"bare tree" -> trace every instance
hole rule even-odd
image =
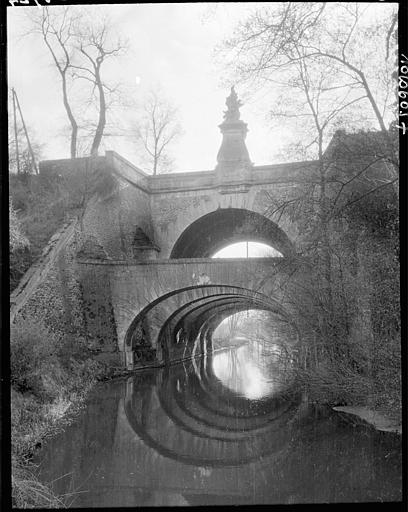
[[[136,139],[140,142],[146,153],[153,175],[165,171],[170,162],[170,157],[168,151],[169,146],[182,132],[181,127],[177,120],[177,110],[168,100],[163,97],[161,92],[157,90],[151,90],[148,94],[145,101],[141,118],[136,130]]]
[[[237,334],[238,326],[240,322],[242,314],[242,313],[238,312],[234,313],[227,317],[226,321],[227,325],[227,331],[229,340],[232,340]]]
[[[114,97],[119,90],[119,84],[111,85],[103,76],[102,69],[108,59],[122,55],[128,46],[119,38],[113,38],[111,27],[107,19],[99,19],[90,21],[84,17],[84,11],[74,7],[51,8],[45,7],[39,11],[33,9],[29,14],[31,25],[36,33],[40,34],[50,54],[61,79],[62,97],[65,110],[71,126],[70,143],[70,154],[72,159],[77,156],[79,130],[87,131],[87,136],[93,138],[90,147],[90,155],[97,155],[104,134],[107,121],[107,112],[109,108],[115,101]],[[73,87],[76,83],[81,84],[81,105],[78,105],[78,99],[73,101]],[[94,106],[94,111],[91,117],[97,119],[95,123],[90,119],[82,119],[82,114],[90,106]],[[88,92],[88,99],[83,99],[83,91]],[[91,87],[82,87],[84,82]]]
[[[259,9],[238,26],[233,37],[224,44],[230,51],[230,64],[242,80],[272,85],[274,88],[292,86],[293,72],[298,76],[299,66],[318,67],[323,68],[330,63],[338,83],[325,87],[326,91],[337,92],[341,88],[348,93],[349,98],[368,106],[385,137],[388,137],[387,120],[397,113],[392,100],[396,86],[396,82],[392,75],[395,65],[389,57],[391,48],[396,46],[396,11],[381,5],[382,12],[374,11],[379,7],[357,3],[333,4],[321,3],[290,2],[277,4],[271,9]],[[369,110],[365,108],[364,123],[372,122],[369,118]],[[395,177],[398,173],[398,164],[391,170]],[[354,117],[355,122],[361,115],[361,108]],[[390,140],[390,154],[396,151]],[[335,120],[333,116],[328,122]]]
[[[113,43],[111,40],[109,24],[107,20],[103,19],[102,21],[94,25],[85,24],[80,27],[76,35],[76,47],[83,59],[72,65],[74,76],[90,83],[92,87],[91,95],[97,95],[97,121],[90,150],[91,156],[97,156],[100,145],[103,138],[107,120],[106,117],[108,107],[107,96],[115,94],[119,88],[118,84],[111,86],[104,79],[102,73],[102,66],[108,59],[122,55],[126,50],[126,45],[118,37]]]
[[[281,75],[281,79],[285,79],[287,84],[286,95],[288,86],[292,89],[295,100],[292,106],[289,99],[284,103],[285,111],[275,110],[270,114],[281,119],[282,117],[297,118],[306,117],[309,128],[308,133],[311,139],[307,146],[315,146],[318,164],[317,174],[310,174],[290,198],[279,199],[279,204],[272,204],[267,213],[272,216],[277,215],[281,216],[286,210],[301,209],[308,208],[308,219],[315,219],[308,234],[309,239],[314,239],[321,255],[322,283],[326,296],[325,300],[329,309],[332,309],[331,282],[331,257],[329,227],[328,174],[331,166],[324,158],[324,146],[330,135],[331,122],[342,112],[363,99],[363,95],[354,95],[353,87],[338,80],[336,66],[329,62],[319,63],[305,59],[305,50],[295,37],[290,45],[284,45],[279,49],[280,57],[285,63]],[[315,13],[317,19],[323,7]],[[287,17],[289,12],[286,7],[284,12]],[[256,78],[257,70],[250,78]]]
[[[78,124],[74,114],[69,95],[70,71],[72,61],[75,26],[79,20],[79,14],[75,13],[68,7],[63,7],[62,10],[51,9],[46,6],[39,10],[35,9],[29,11],[30,20],[35,32],[40,34],[50,54],[61,79],[62,98],[65,110],[71,126],[70,145],[70,152],[71,158],[75,158],[78,132]]]
[[[346,192],[346,186],[362,176],[380,158],[391,174],[387,182],[397,188],[398,166],[398,151],[394,139],[386,128],[385,112],[393,106],[390,93],[395,85],[392,76],[393,63],[388,62],[389,48],[395,41],[396,16],[394,11],[388,11],[389,16],[364,24],[364,14],[369,7],[356,3],[335,6],[340,21],[333,26],[333,9],[324,3],[279,3],[272,9],[259,9],[238,26],[233,37],[225,43],[235,77],[254,86],[267,86],[282,90],[286,100],[280,102],[285,110],[273,109],[271,115],[278,119],[306,119],[304,126],[310,128],[302,132],[303,140],[309,136],[306,147],[314,146],[319,165],[319,177],[317,181],[306,179],[310,186],[302,186],[300,197],[294,197],[273,209],[273,213],[296,206],[315,203],[319,211],[317,228],[323,236],[328,227],[329,217],[333,217],[327,195],[328,172],[333,169],[333,163],[324,158],[324,148],[333,134],[338,120],[343,116],[348,116],[347,120],[358,125],[360,118],[367,122],[367,100],[380,127],[384,144],[373,153],[372,164],[367,166],[353,178],[340,183],[340,193]],[[384,59],[370,71],[372,60],[368,63],[363,60],[367,57],[366,43],[369,38],[373,39],[372,44],[382,43],[375,57]],[[374,95],[368,76],[371,72],[371,82],[378,86]],[[372,186],[372,192],[384,184]],[[288,98],[288,88],[294,93]]]
[[[307,253],[316,263],[313,271],[317,278],[313,302],[320,305],[318,324],[325,344],[335,350],[340,346],[337,340],[347,339],[348,329],[347,309],[340,302],[353,299],[340,289],[345,286],[344,267],[352,252],[350,240],[337,241],[335,223],[350,222],[346,211],[359,201],[366,203],[367,196],[383,189],[397,184],[398,168],[393,137],[386,127],[387,112],[392,106],[392,67],[387,60],[391,38],[386,35],[395,33],[395,15],[391,12],[391,19],[385,18],[371,26],[363,25],[364,10],[371,7],[358,4],[337,5],[338,13],[344,16],[333,26],[333,14],[326,3],[298,3],[278,4],[273,11],[267,9],[259,10],[241,24],[227,44],[235,81],[237,77],[253,87],[272,87],[283,91],[286,100],[281,103],[286,110],[274,109],[272,115],[278,119],[296,120],[297,126],[308,127],[302,134],[307,149],[314,146],[317,163],[316,172],[308,175],[284,197],[272,198],[268,214],[280,216],[284,214],[295,219],[308,235]],[[336,146],[342,146],[342,151],[326,151],[325,146],[332,136],[340,117],[347,115],[349,122],[358,124],[358,117],[368,124],[373,116],[380,129],[376,134],[360,134],[356,137],[336,137]],[[375,57],[382,62],[365,61],[367,40],[379,47]],[[389,174],[387,170],[388,163],[393,167]],[[390,202],[395,203],[395,193]],[[289,98],[288,89],[293,93]]]

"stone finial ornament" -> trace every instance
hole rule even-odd
[[[247,131],[247,124],[240,119],[240,112],[239,110],[243,103],[239,100],[236,91],[232,85],[230,94],[226,99],[227,110],[224,113],[224,120],[219,126],[223,137],[221,145],[217,155],[217,164],[216,168],[219,179],[229,182],[232,177],[236,178],[249,171],[252,166],[245,143]]]
[[[230,95],[226,99],[226,104],[228,108],[224,113],[224,118],[226,122],[232,121],[232,122],[240,120],[240,114],[239,109],[243,103],[239,100],[236,92],[235,91],[234,86],[232,86]]]

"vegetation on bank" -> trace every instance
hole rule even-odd
[[[51,490],[38,481],[35,475],[35,468],[30,464],[30,459],[36,447],[40,446],[43,439],[54,434],[67,423],[81,404],[96,380],[105,374],[105,367],[85,354],[75,354],[74,358],[66,351],[66,341],[58,339],[39,322],[20,320],[11,329],[11,420],[12,492],[13,506],[18,508],[41,507],[60,507],[64,504],[58,497],[54,496]]]
[[[18,175],[9,173],[10,185],[9,190],[13,211],[13,218],[10,214],[10,221],[14,220],[19,223],[20,230],[27,242],[16,247],[10,251],[10,290],[13,291],[24,274],[40,255],[51,236],[64,224],[66,208],[59,192],[55,185],[53,186],[51,181],[38,176],[27,174]]]
[[[340,236],[331,244],[332,264],[330,277],[331,303],[325,298],[310,319],[315,322],[316,339],[302,348],[298,373],[299,386],[306,388],[312,401],[334,405],[362,405],[378,411],[396,421],[401,421],[401,341],[399,237],[398,204],[391,192],[385,195],[383,191],[372,194],[355,204],[344,217],[346,223]],[[310,292],[317,304],[317,297],[322,297],[322,276],[315,275],[315,289]]]
[[[27,243],[21,244],[13,248],[10,239],[10,291],[14,290],[24,274],[39,257],[52,236],[57,232],[70,217],[77,216],[82,219],[90,200],[104,198],[117,190],[118,182],[105,168],[94,165],[92,161],[81,173],[50,176],[45,175],[35,175],[27,173],[17,174],[9,173],[9,194],[14,216],[9,219],[14,219]]]

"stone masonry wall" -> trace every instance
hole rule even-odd
[[[90,204],[86,210],[83,219],[83,228],[85,235],[95,237],[98,242],[104,249],[109,257],[119,259],[134,258],[133,245],[132,245],[137,227],[141,228],[151,240],[153,236],[153,231],[151,223],[149,197],[145,192],[129,184],[121,182],[119,190],[107,199]]]
[[[268,208],[273,204],[274,198],[281,198],[288,188],[288,184],[275,184],[262,186],[253,185],[248,192],[221,193],[217,190],[168,192],[161,194],[155,194],[151,196],[151,211],[154,228],[154,239],[161,249],[160,258],[169,258],[174,245],[185,229],[193,222],[203,216],[220,208],[239,208],[249,210],[264,215]],[[279,227],[285,232],[296,247],[301,247],[303,240],[295,224],[283,214],[278,223]]]
[[[29,318],[43,323],[60,339],[71,336],[77,338],[79,343],[84,343],[85,337],[83,318],[83,309],[80,286],[76,269],[76,252],[81,243],[81,238],[76,228],[72,235],[58,251],[53,260],[47,267],[39,282],[37,282],[30,295],[15,317],[15,322],[25,318]]]
[[[58,248],[58,253],[49,265],[45,265],[45,270],[28,298],[15,316],[14,322],[18,323],[25,319],[42,322],[59,340],[63,340],[73,354],[89,352],[93,353],[96,358],[103,354],[107,355],[113,364],[120,366],[121,362],[121,357],[118,351],[118,346],[110,292],[109,278],[106,273],[104,267],[95,267],[86,272],[77,262],[77,254],[84,245],[84,235],[76,222],[74,233],[65,242],[63,246]]]

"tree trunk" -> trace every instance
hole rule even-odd
[[[96,68],[95,75],[95,82],[98,88],[99,96],[99,118],[97,127],[92,145],[91,152],[91,156],[98,156],[98,151],[103,135],[106,123],[106,107],[105,96],[101,79],[100,75],[99,68]]]
[[[63,100],[64,106],[68,116],[71,126],[71,139],[70,150],[71,158],[76,158],[77,142],[78,126],[71,109],[68,99],[66,81],[66,77],[65,73],[62,73],[62,84]]]
[[[156,136],[155,134],[154,147],[154,152],[153,171],[153,175],[155,175],[157,174],[158,158],[159,160],[157,148],[158,146],[158,141]]]
[[[322,262],[324,282],[325,299],[329,302],[327,304],[330,314],[333,310],[332,287],[331,277],[332,273],[329,227],[329,214],[327,206],[326,173],[326,165],[323,160],[323,134],[319,129],[319,160],[320,182],[319,213],[322,229]]]

